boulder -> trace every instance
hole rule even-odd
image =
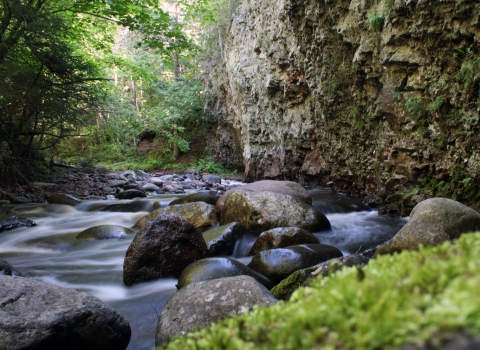
[[[329,260],[307,268],[299,270],[293,273],[270,290],[277,299],[288,300],[295,290],[303,286],[307,286],[311,283],[312,279],[318,276],[322,276],[325,277],[332,273],[342,269],[345,267],[357,266],[362,267],[368,264],[370,259],[360,254],[351,255]]]
[[[230,194],[241,189],[246,190],[250,190],[254,192],[260,192],[265,191],[279,193],[292,196],[293,197],[300,201],[310,205],[312,204],[312,198],[308,193],[300,184],[290,181],[262,180],[234,188],[227,191],[219,198],[216,204],[217,209],[222,212],[226,199]]]
[[[150,179],[150,175],[147,173],[141,170],[137,170],[135,173],[136,177],[139,179],[149,180]]]
[[[277,301],[265,287],[249,276],[236,276],[190,284],[173,295],[167,302],[158,319],[156,334],[155,345],[160,346],[174,336],[181,335],[196,329],[205,327],[232,314],[241,314],[250,310],[256,305],[274,305]]]
[[[209,257],[208,249],[200,231],[187,221],[172,215],[160,215],[139,231],[128,248],[125,256],[123,270],[123,278],[125,285],[133,285],[139,282],[153,280],[162,277],[178,277],[185,267],[198,260]]]
[[[112,180],[108,182],[108,186],[113,188],[118,187],[122,188],[124,186],[125,182],[125,180]]]
[[[57,193],[53,193],[48,196],[47,201],[50,204],[60,204],[74,206],[81,203],[81,201],[73,196],[67,194]]]
[[[0,275],[17,276],[23,276],[22,274],[6,261],[4,259],[0,259]],[[1,346],[1,341],[0,344]]]
[[[245,275],[255,278],[260,283],[269,289],[273,287],[274,283],[264,276],[256,272],[247,266],[234,259],[228,258],[220,258],[208,258],[196,261],[185,268],[179,277],[177,287],[182,288],[192,283],[221,278]]]
[[[27,218],[21,216],[4,214],[5,215],[0,215],[0,232],[13,229],[19,227],[29,227],[36,226],[35,222]]]
[[[82,240],[99,240],[116,239],[120,239],[128,237],[128,234],[132,234],[135,232],[132,230],[121,226],[113,225],[98,225],[89,228],[79,233],[75,238]]]
[[[111,204],[101,209],[101,211],[114,212],[134,212],[147,211],[149,212],[153,210],[153,204],[151,201],[147,200],[136,200],[138,201],[133,201],[126,203],[117,203]]]
[[[9,350],[24,349],[64,349],[79,350],[83,349],[114,350],[126,349],[129,343],[131,334],[129,323],[115,310],[94,297],[84,293],[20,277],[0,276],[0,341],[0,348]]]
[[[205,183],[206,182],[213,184],[216,183],[220,184],[221,182],[221,177],[217,175],[208,174],[204,174],[202,177],[202,179]]]
[[[204,202],[211,205],[215,205],[215,204],[219,197],[216,191],[200,191],[202,192],[193,193],[181,198],[177,199],[173,201],[168,205],[173,205],[190,203],[195,202]]]
[[[158,177],[151,177],[149,180],[149,182],[157,186],[161,186],[160,187],[164,184],[165,181]]]
[[[241,224],[237,222],[227,224],[202,232],[203,237],[212,256],[230,255],[233,253],[237,240],[241,238],[248,231]]]
[[[252,256],[261,251],[278,248],[282,248],[294,245],[305,244],[321,244],[320,240],[314,235],[308,231],[297,227],[279,227],[263,232],[256,240],[248,254]]]
[[[144,192],[141,188],[141,186],[137,183],[128,183],[130,184],[125,184],[123,188],[125,191],[135,189],[133,190],[138,190]]]
[[[218,222],[219,213],[213,205],[210,205],[203,202],[194,202],[185,204],[162,207],[153,211],[140,219],[135,223],[134,228],[142,228],[151,220],[160,215],[174,215],[187,221],[199,229],[210,227]]]
[[[136,189],[130,189],[118,193],[115,197],[115,198],[120,199],[131,199],[141,197],[146,197],[146,195],[143,191]]]
[[[156,185],[152,183],[148,183],[144,185],[143,184],[142,190],[144,191],[153,192],[157,192],[157,193],[161,192],[161,188]]]
[[[331,228],[329,220],[317,209],[288,195],[274,192],[256,192],[239,190],[232,193],[228,196],[223,209],[220,221],[221,225],[236,221],[241,223],[246,229],[251,231],[260,232],[279,227],[288,227],[293,226],[302,228],[311,232],[327,230]]]
[[[278,283],[294,272],[334,258],[342,257],[343,255],[340,250],[330,245],[318,244],[305,244],[303,245],[291,246],[287,248],[281,248],[264,251],[256,254],[248,266],[254,270],[270,279],[275,283]]]
[[[432,198],[421,202],[415,206],[410,215],[409,220],[405,226],[389,241],[379,247],[375,255],[390,254],[404,250],[417,250],[420,244],[433,246],[438,245],[446,241],[455,239],[464,233],[480,230],[480,214],[474,210],[456,201],[445,198]]]

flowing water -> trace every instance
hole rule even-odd
[[[36,222],[37,226],[29,228],[22,228],[0,233],[0,256],[25,275],[44,282],[78,290],[96,296],[119,311],[130,323],[132,330],[132,338],[128,350],[154,349],[154,336],[158,315],[171,295],[176,291],[176,279],[172,278],[143,283],[130,287],[125,287],[122,282],[123,258],[134,235],[122,240],[84,241],[76,240],[76,235],[89,227],[108,224],[129,227],[148,212],[129,213],[105,212],[97,210],[111,203],[119,203],[115,200],[87,201],[75,207],[45,204],[31,204],[15,206],[15,210]],[[335,246],[347,254],[354,253],[379,244],[391,238],[405,223],[406,219],[380,216],[363,204],[361,200],[334,193],[328,188],[314,188],[309,191],[313,199],[313,205],[325,213],[332,225],[332,231],[315,233],[322,243]],[[254,237],[248,236],[237,243],[234,256],[243,262],[248,262],[245,256],[254,241]],[[148,198],[153,201],[160,201],[163,207],[177,197],[162,195]]]

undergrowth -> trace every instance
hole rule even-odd
[[[480,233],[464,235],[454,243],[447,242],[438,247],[421,247],[419,252],[403,252],[399,254],[381,256],[362,269],[355,267],[345,269],[329,277],[314,280],[310,287],[301,288],[295,292],[289,302],[280,302],[272,307],[257,307],[252,312],[226,319],[202,330],[176,338],[163,348],[168,349],[279,349],[393,349],[405,344],[413,343],[420,344],[446,332],[463,331],[474,335],[480,333],[480,294],[477,289],[480,284]]]

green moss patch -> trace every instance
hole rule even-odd
[[[399,254],[382,256],[372,261],[364,268],[347,268],[327,278],[315,279],[309,287],[301,288],[295,292],[289,302],[281,302],[271,308],[259,307],[250,313],[229,318],[202,330],[175,339],[164,347],[171,349],[308,349],[314,348],[329,349],[392,349],[404,344],[413,343],[420,344],[427,341],[436,334],[447,332],[466,332],[470,334],[480,334],[480,233],[464,235],[452,244],[447,242],[437,247],[421,247],[419,252],[403,252]]]

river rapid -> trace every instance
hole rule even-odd
[[[78,290],[95,296],[116,309],[129,321],[132,329],[132,337],[128,350],[149,350],[154,349],[155,330],[158,316],[168,299],[176,290],[176,279],[171,278],[148,282],[129,287],[123,286],[123,262],[126,251],[134,236],[119,240],[109,240],[83,241],[76,239],[78,233],[93,226],[110,224],[130,227],[147,212],[128,213],[118,212],[104,212],[97,209],[119,201],[114,199],[87,201],[75,207],[51,204],[32,204],[16,205],[15,210],[36,222],[38,226],[27,228],[20,228],[0,233],[0,256],[26,276],[48,283]],[[327,232],[315,233],[322,243],[332,245],[340,249],[345,254],[350,254],[373,247],[388,240],[406,223],[406,219],[383,216],[378,216],[377,212],[364,205],[361,200],[336,193],[327,188],[316,187],[308,190],[313,200],[313,205],[324,213],[331,222],[332,230]],[[238,242],[233,257],[247,264],[250,259],[245,257],[256,237],[247,236]],[[158,195],[147,198],[152,201],[159,201],[163,207],[180,195]]]

